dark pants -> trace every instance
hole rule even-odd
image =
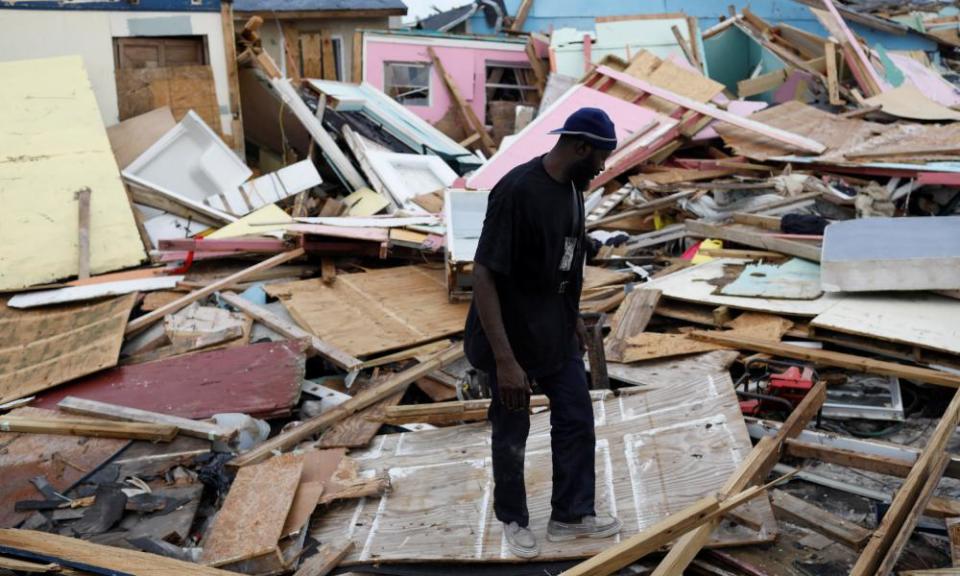
[[[537,379],[537,383],[550,400],[551,438],[553,468],[552,519],[564,522],[576,522],[586,515],[595,515],[595,439],[593,410],[583,360],[577,355],[567,360],[562,369],[551,375]],[[524,479],[525,448],[530,426],[529,413],[525,411],[509,411],[500,403],[495,373],[490,373],[492,400],[488,416],[492,424],[492,455],[494,479],[494,508],[497,519],[505,523],[516,522],[524,528],[529,522]]]

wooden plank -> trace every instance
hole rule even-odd
[[[849,45],[855,55],[855,59],[869,79],[868,85],[872,91],[869,95],[879,92],[883,92],[886,85],[874,68],[859,42],[857,38],[847,25],[842,16],[841,16],[832,0],[823,0],[823,3],[833,18],[845,37],[843,40],[845,45]]]
[[[438,402],[429,404],[394,406],[388,407],[383,411],[380,421],[387,424],[400,425],[419,422],[433,424],[448,424],[485,419],[491,401],[486,399],[476,400]],[[533,408],[549,406],[549,399],[542,395],[532,395],[529,406]]]
[[[128,365],[95,374],[45,393],[34,402],[36,406],[52,409],[67,396],[71,396],[192,419],[207,418],[221,412],[239,412],[262,418],[287,415],[298,399],[305,368],[305,343],[298,341],[260,343],[200,352],[138,364]]]
[[[534,0],[522,0],[516,14],[513,18],[509,30],[512,32],[518,32],[522,30],[528,15],[533,5]]]
[[[956,392],[910,473],[896,494],[889,508],[851,571],[851,576],[886,576],[892,569],[896,559],[919,518],[919,510],[915,515],[911,511],[924,509],[948,462],[949,455],[946,451],[946,446],[960,421],[960,392]]]
[[[267,286],[268,294],[279,297],[296,322],[318,337],[355,357],[362,357],[428,342],[462,332],[469,305],[464,302],[449,303],[443,271],[414,266],[400,266],[338,276],[335,283],[328,285],[317,279]]]
[[[278,435],[255,448],[234,458],[230,463],[233,467],[240,467],[262,461],[271,456],[274,450],[282,450],[293,446],[316,433],[336,424],[349,416],[378,402],[403,389],[418,378],[455,361],[463,356],[462,345],[457,344],[439,353],[428,360],[402,372],[396,374],[377,386],[361,393],[333,409],[313,418],[306,420],[299,426]]]
[[[119,439],[159,441],[169,442],[177,435],[177,428],[170,425],[120,422],[93,419],[25,417],[4,415],[0,417],[0,431],[6,432],[51,435],[64,435]]]
[[[906,477],[912,468],[913,461],[862,453],[858,451],[826,446],[791,439],[786,442],[786,453],[794,457],[801,458],[813,458],[824,462],[901,477]]]
[[[642,333],[632,337],[627,341],[623,352],[617,361],[628,363],[658,359],[719,350],[724,350],[722,346],[691,340],[683,334],[659,333]]]
[[[604,341],[603,345],[607,360],[614,362],[622,362],[628,345],[628,340],[643,333],[650,321],[660,299],[660,290],[631,290],[622,303],[610,323],[610,333]]]
[[[315,554],[303,561],[300,566],[294,574],[294,576],[324,576],[328,574],[339,565],[340,561],[350,552],[354,544],[353,540],[347,540],[339,542],[331,543],[326,543],[317,550]]]
[[[11,309],[0,303],[0,403],[9,402],[86,375],[116,365],[123,339],[123,330],[136,297],[132,294],[98,302],[50,307],[22,311]]]
[[[779,129],[774,128],[722,110],[712,105],[702,103],[661,88],[605,66],[601,66],[596,69],[598,73],[623,83],[643,93],[647,93],[663,99],[682,107],[735,126],[758,133],[776,140],[818,155],[827,149],[824,145],[811,139]]]
[[[536,86],[538,94],[542,99],[549,74],[541,58],[537,55],[533,39],[529,37],[525,50],[536,80]]]
[[[163,317],[222,289],[242,281],[255,274],[303,256],[305,252],[303,248],[298,248],[288,252],[282,253],[244,269],[218,281],[213,282],[202,288],[189,293],[178,299],[138,318],[128,323],[125,331],[126,335],[136,334]]]
[[[363,44],[363,33],[358,30],[353,33],[351,72],[351,82],[358,84],[362,82]]]
[[[237,39],[235,29],[233,6],[233,2],[225,2],[221,4],[221,21],[224,44],[224,52],[227,70],[228,94],[230,105],[230,112],[233,118],[231,135],[233,140],[233,148],[242,159],[244,156],[245,146],[240,95],[236,43]]]
[[[782,517],[794,523],[807,528],[856,550],[861,549],[870,537],[871,531],[786,492],[779,490],[773,490],[771,496],[771,500],[778,517]]]
[[[785,343],[778,343],[717,332],[698,332],[688,335],[695,339],[734,348],[742,349],[809,361],[824,366],[832,366],[865,373],[893,376],[910,380],[954,388],[960,387],[960,376],[932,369],[905,365],[892,362],[870,359],[854,355],[830,351],[811,349]]]
[[[295,23],[285,22],[280,25],[282,32],[283,44],[286,66],[287,76],[297,82],[301,80],[300,55],[300,38]]]
[[[322,63],[322,46],[321,35],[318,33],[302,33],[300,37],[303,59],[303,75],[307,78],[323,78]]]
[[[285,454],[256,465],[239,470],[227,496],[204,540],[201,561],[210,565],[221,565],[244,560],[271,553],[277,550],[283,527],[299,484],[303,466],[303,455]]]
[[[259,322],[282,335],[295,340],[306,340],[312,352],[330,361],[337,366],[348,371],[358,370],[361,365],[361,361],[335,347],[312,335],[296,325],[285,320],[266,309],[247,300],[233,292],[224,292],[219,295],[227,303],[250,316]]]
[[[332,39],[327,35],[325,34],[321,36],[321,46],[323,66],[323,79],[328,80],[338,80],[337,74],[335,57]]]
[[[298,487],[281,533],[283,537],[296,534],[303,530],[318,504],[320,498],[331,481],[332,476],[337,470],[345,455],[346,449],[318,450],[311,450],[303,451],[303,469]]]
[[[787,70],[781,69],[765,74],[737,82],[737,95],[741,98],[745,98],[773,90],[782,85],[787,79]]]
[[[945,518],[948,537],[950,541],[950,548],[952,564],[953,567],[960,567],[960,518],[957,517]]]
[[[77,276],[79,280],[89,279],[90,275],[90,202],[91,190],[87,186],[75,192],[75,198],[78,204],[78,247],[79,259],[78,272]]]
[[[636,535],[561,573],[561,576],[607,576],[657,550],[679,536],[729,513],[747,502],[764,494],[766,490],[766,486],[755,486],[722,501],[713,496],[708,496],[679,512],[671,515]]]
[[[679,46],[690,64],[699,70],[702,70],[702,65],[694,50],[691,48],[691,44],[684,38],[678,26],[674,25],[671,28],[673,34]],[[692,35],[690,39],[695,40]]]
[[[60,535],[29,530],[11,529],[1,529],[0,534],[0,546],[5,547],[4,554],[8,556],[20,557],[26,559],[28,553],[42,557],[47,561],[69,568],[77,569],[86,574],[91,566],[114,571],[119,574],[128,574],[136,576],[158,576],[175,574],[185,576],[229,576],[233,573],[193,563],[128,549],[101,545]],[[31,560],[39,560],[35,556]]]
[[[485,154],[489,157],[496,153],[496,146],[493,140],[487,132],[484,124],[477,116],[460,91],[455,81],[446,70],[442,62],[431,46],[427,50],[436,71],[441,78],[464,121],[465,125],[470,126],[471,130],[480,135],[480,142]]]
[[[819,262],[821,257],[821,247],[801,242],[784,239],[740,228],[711,224],[699,221],[687,220],[684,224],[689,235],[700,237],[717,238],[753,247],[782,253],[813,261]]]
[[[826,42],[824,45],[824,52],[826,64],[827,75],[827,83],[829,103],[836,106],[843,105],[844,101],[840,95],[839,87],[840,83],[837,62],[837,45],[833,42]]]
[[[384,413],[388,408],[398,405],[406,390],[404,389],[359,412],[348,417],[325,431],[316,445],[319,448],[334,448],[338,447],[353,448],[362,448],[367,446],[380,429]]]
[[[68,396],[57,404],[58,409],[68,413],[137,422],[159,424],[176,427],[180,431],[187,435],[214,441],[223,441],[228,440],[237,432],[207,422],[192,420],[155,412],[148,411],[80,398]]]

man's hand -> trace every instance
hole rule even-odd
[[[526,374],[518,363],[514,359],[497,363],[497,389],[501,402],[508,410],[515,411],[526,410],[529,405],[529,400],[532,390]]]
[[[576,324],[576,332],[580,355],[586,354],[588,337],[586,328],[582,317],[578,316]]]

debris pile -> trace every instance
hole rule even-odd
[[[80,56],[0,63],[0,201],[0,505],[0,573],[139,574],[454,574],[469,563],[501,574],[956,574],[960,563],[960,473],[952,435],[960,421],[960,101],[956,13],[877,2],[805,2],[828,36],[736,10],[708,29],[684,14],[597,17],[592,31],[523,32],[533,1],[524,0],[515,17],[497,17],[501,35],[480,37],[425,31],[361,31],[367,64],[404,45],[437,77],[433,85],[408,68],[392,70],[389,87],[288,74],[267,53],[257,15],[234,38],[246,144],[242,158],[203,114],[161,107],[105,128]],[[623,518],[622,538],[545,545],[537,564],[516,564],[493,512],[486,380],[465,361],[461,339],[471,294],[473,261],[491,187],[513,167],[549,151],[566,116],[585,105],[603,109],[615,122],[619,145],[586,191],[586,229],[592,244],[579,308],[591,331],[587,343],[597,442],[597,510]],[[532,530],[543,533],[550,513],[549,401],[534,394],[526,468]],[[890,50],[857,36],[849,22],[919,35],[943,48],[935,56]],[[464,50],[498,59],[468,83],[452,55]],[[449,29],[484,13],[479,4],[432,20]]]

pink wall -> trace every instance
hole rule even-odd
[[[434,50],[448,72],[453,78],[462,93],[481,120],[485,117],[486,98],[485,81],[486,62],[529,62],[522,44],[516,44],[517,51],[484,49],[480,48],[433,45]],[[386,38],[365,38],[364,55],[364,80],[382,91],[384,86],[384,62],[431,62],[427,49],[429,40],[425,39],[422,45],[396,41]],[[406,106],[409,110],[431,123],[439,122],[453,103],[436,69],[431,68],[430,89],[430,106]]]

